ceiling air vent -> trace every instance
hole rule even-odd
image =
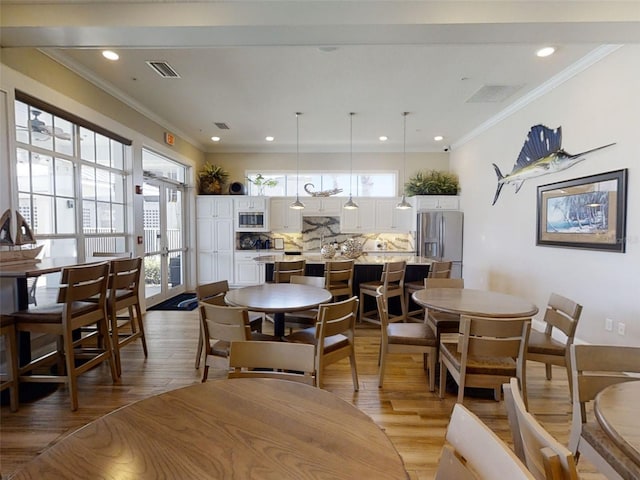
[[[228,130],[229,128],[229,127],[226,123],[222,122],[214,122],[216,126],[220,129],[224,130]]]
[[[469,98],[465,103],[496,103],[504,101],[517,91],[523,87],[520,85],[484,85]]]
[[[164,78],[181,78],[179,74],[166,62],[162,61],[146,61],[147,65],[148,65],[159,75]]]

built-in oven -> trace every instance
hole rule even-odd
[[[256,231],[268,231],[267,218],[266,212],[262,211],[238,211],[236,214],[236,231],[245,231],[249,232]]]

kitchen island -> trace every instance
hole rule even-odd
[[[378,280],[381,278],[384,263],[394,262],[403,260],[407,262],[407,267],[405,275],[405,282],[418,281],[427,276],[431,264],[435,259],[399,252],[388,252],[383,254],[377,253],[364,253],[354,261],[354,295],[359,296],[359,287],[360,283]],[[274,261],[287,261],[306,260],[305,275],[324,277],[324,264],[328,261],[350,260],[344,256],[338,255],[331,259],[325,259],[317,252],[307,252],[298,255],[284,254],[266,255],[255,257],[255,262],[265,263],[265,281],[272,282]],[[370,309],[375,308],[372,303],[365,306]],[[393,312],[397,309],[393,304],[389,306]],[[364,300],[374,302],[370,298]]]

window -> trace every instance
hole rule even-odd
[[[249,171],[246,176],[253,179],[260,173],[267,179],[274,179],[279,183],[274,187],[268,187],[264,189],[264,196],[295,196],[298,191],[300,196],[311,196],[305,189],[305,185],[312,192],[339,189],[343,189],[337,196],[348,196],[350,192],[355,196],[364,197],[397,197],[397,172],[384,172],[358,173],[354,172],[352,177],[348,172],[328,172],[322,173],[304,172],[297,176],[295,172],[290,173]],[[248,195],[258,195],[258,186],[248,181]],[[349,185],[350,178],[353,182],[350,190]]]
[[[18,209],[32,228],[40,243],[45,243],[45,257],[77,256],[80,261],[90,256],[96,251],[127,251],[126,234],[128,229],[126,210],[128,172],[124,169],[128,146],[115,136],[111,138],[105,131],[54,107],[16,92],[15,112],[17,145],[16,152],[16,167],[18,191]]]

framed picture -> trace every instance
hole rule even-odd
[[[282,238],[274,238],[274,249],[279,250],[283,250],[284,248],[284,239]]]
[[[626,190],[628,173],[627,169],[614,171],[551,184],[539,186],[537,190],[537,245],[567,247],[610,251],[624,253],[626,244]]]

